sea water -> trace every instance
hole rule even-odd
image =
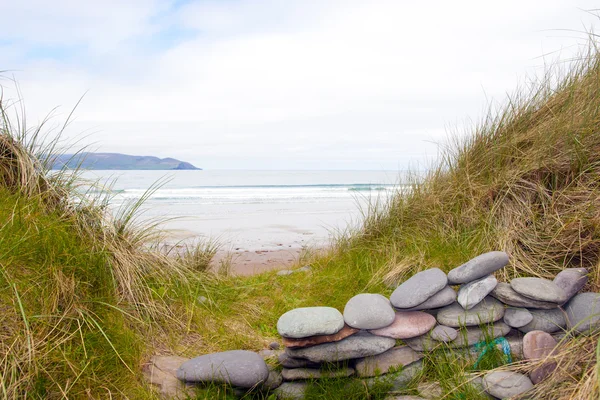
[[[197,237],[215,239],[235,249],[253,250],[326,245],[331,235],[359,225],[367,209],[377,203],[384,204],[402,185],[402,173],[398,171],[250,171],[228,170],[199,170],[195,171],[88,171],[83,174],[84,178],[106,182],[116,179],[112,187],[114,194],[111,205],[113,210],[137,200],[146,194],[147,198],[143,206],[143,217],[152,220],[166,220],[161,226],[170,232],[169,238],[173,241]],[[159,181],[161,185],[148,192]]]

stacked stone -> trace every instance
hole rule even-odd
[[[302,398],[303,380],[323,378],[357,376],[369,384],[376,376],[401,369],[401,373],[393,378],[394,390],[401,390],[422,368],[423,352],[440,346],[463,349],[474,354],[480,352],[472,346],[491,337],[505,337],[510,346],[513,357],[534,360],[544,359],[553,352],[557,342],[553,334],[564,334],[567,329],[582,334],[600,328],[600,293],[578,293],[587,282],[587,270],[583,268],[566,269],[558,274],[553,281],[540,278],[517,278],[507,283],[499,283],[493,274],[508,264],[508,254],[495,251],[483,254],[452,270],[447,275],[439,269],[433,268],[415,274],[396,288],[389,299],[379,294],[364,293],[354,296],[346,303],[343,313],[332,307],[309,307],[290,310],[279,318],[277,328],[285,347],[277,359],[283,368],[281,374],[269,369],[261,357],[255,353],[240,350],[200,356],[184,363],[177,371],[177,377],[186,382],[224,382],[240,388],[273,387],[281,397]],[[520,373],[491,371],[478,384],[489,395],[502,398],[523,393],[549,376],[557,365],[547,362],[526,376]],[[397,340],[405,344],[398,347]]]

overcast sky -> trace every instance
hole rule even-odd
[[[573,57],[585,41],[582,32],[597,24],[597,18],[583,10],[598,8],[596,1],[571,0],[435,1],[272,0],[156,1],[148,0],[60,1],[0,1],[0,70],[10,70],[20,85],[30,124],[35,123],[54,107],[59,106],[55,123],[63,119],[81,96],[86,93],[68,135],[86,135],[84,141],[100,151],[179,158],[206,169],[400,169],[422,167],[435,158],[437,146],[472,120],[479,120],[492,99],[501,101],[529,76],[541,73],[546,62]],[[10,82],[3,81],[5,98],[14,96]]]

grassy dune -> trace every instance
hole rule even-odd
[[[141,365],[153,354],[176,354],[190,357],[208,352],[240,348],[258,350],[278,338],[275,326],[278,317],[289,309],[303,306],[326,305],[342,309],[348,299],[359,292],[391,293],[390,286],[425,268],[438,267],[446,271],[487,250],[504,250],[511,255],[510,265],[497,276],[503,281],[519,275],[551,277],[564,268],[580,266],[590,269],[589,291],[600,291],[600,59],[594,47],[561,77],[549,72],[545,79],[520,90],[502,109],[493,111],[464,139],[448,145],[438,164],[421,180],[414,179],[410,191],[396,196],[388,206],[369,210],[363,229],[340,236],[329,253],[303,259],[313,265],[312,271],[283,277],[270,273],[244,278],[209,274],[204,271],[213,249],[200,246],[179,257],[166,257],[147,243],[157,243],[156,229],[135,224],[136,203],[113,219],[105,215],[106,198],[89,198],[77,192],[78,180],[63,172],[53,178],[47,169],[49,161],[38,155],[52,153],[42,144],[40,129],[27,130],[10,105],[1,102],[0,171],[0,342],[0,398],[152,398],[157,396],[141,377]],[[536,387],[535,399],[597,398],[600,394],[597,352],[598,335],[569,341],[555,357],[559,366],[552,379]],[[424,380],[439,380],[448,399],[474,396],[462,373],[472,370],[472,363],[455,354],[441,354],[426,360]],[[313,387],[311,398],[381,398],[381,394],[358,385],[350,388],[333,379]],[[198,398],[225,398],[224,388],[212,387],[200,392]],[[517,364],[506,368],[528,371],[533,367]],[[487,367],[502,364],[492,354]]]

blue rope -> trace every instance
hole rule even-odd
[[[503,352],[505,356],[507,363],[512,363],[512,359],[511,355],[510,346],[508,342],[505,337],[499,337],[490,342],[482,341],[478,342],[474,345],[476,350],[481,352],[477,360],[474,365],[474,368],[477,368],[480,362],[488,351],[489,350],[493,349],[496,345],[501,344]]]

